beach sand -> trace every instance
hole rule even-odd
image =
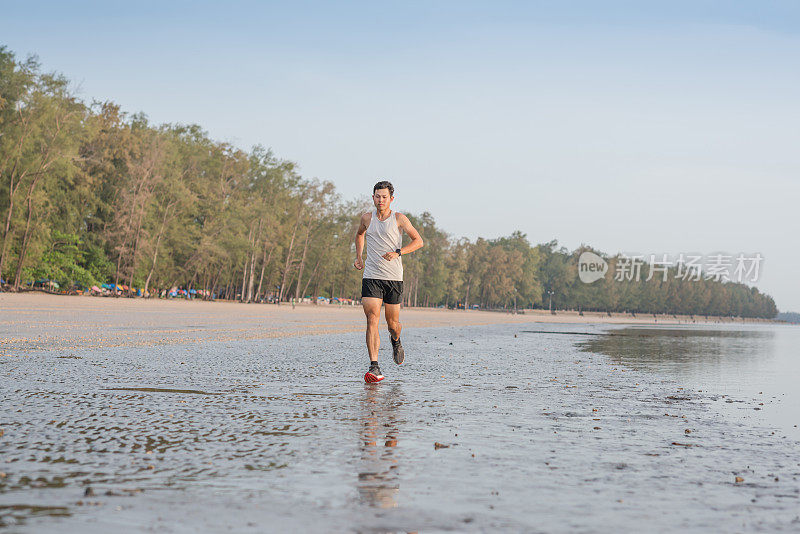
[[[385,329],[380,357],[386,380],[378,384],[362,383],[367,361],[360,308],[281,306],[0,294],[0,329],[4,350],[0,366],[0,526],[16,532],[60,531],[65,533],[234,531],[239,532],[641,532],[796,531],[798,497],[797,442],[751,419],[727,416],[722,404],[745,416],[770,407],[767,398],[735,398],[710,391],[694,391],[670,377],[637,371],[579,347],[589,331],[600,335],[610,327],[589,316],[558,314],[559,324],[538,325],[532,321],[554,321],[552,316],[432,310],[404,311],[406,364],[393,365]]]
[[[221,301],[142,299],[55,295],[37,292],[0,293],[0,354],[17,354],[31,350],[67,351],[85,348],[150,346],[164,344],[266,339],[290,336],[355,332],[364,330],[364,316],[360,306],[302,304],[293,308],[291,304],[248,304]],[[592,312],[561,311],[554,315],[545,310],[526,310],[519,314],[473,310],[455,310],[424,308],[404,308],[401,314],[402,325],[410,328],[534,323],[605,324],[671,324],[742,323],[741,319],[660,315],[609,314]],[[385,322],[382,316],[381,323],[385,330]]]

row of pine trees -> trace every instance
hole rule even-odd
[[[353,239],[359,214],[371,208],[369,198],[342,200],[332,182],[303,178],[294,163],[277,158],[271,151],[258,146],[249,151],[213,140],[198,125],[151,125],[143,114],[126,115],[112,102],[85,102],[79,99],[64,76],[43,72],[35,58],[20,60],[8,48],[0,47],[0,275],[3,290],[20,291],[43,281],[56,281],[62,289],[90,287],[104,283],[127,287],[130,294],[156,295],[175,287],[203,290],[217,297],[249,302],[282,301],[309,296],[359,298],[361,273],[353,268]],[[431,214],[408,215],[425,240],[426,247],[405,258],[405,305],[500,308],[550,307],[563,309],[772,318],[777,312],[773,299],[746,285],[708,280],[688,281],[672,276],[647,282],[603,280],[587,285],[577,279],[577,257],[587,246],[571,252],[551,242],[533,246],[519,231],[498,239],[457,239],[439,228]]]

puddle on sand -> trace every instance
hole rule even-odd
[[[724,396],[727,404],[737,404],[738,417],[747,423],[774,426],[790,438],[800,439],[800,392],[795,381],[800,374],[800,359],[796,358],[797,348],[800,343],[800,328],[784,325],[707,325],[647,327],[638,326],[615,329],[608,334],[578,344],[586,351],[602,353],[612,361],[631,368],[674,379],[684,386]],[[743,399],[758,399],[755,405],[747,403],[746,410],[738,410]],[[762,412],[756,418],[752,412]]]

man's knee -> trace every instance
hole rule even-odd
[[[391,319],[387,320],[387,325],[389,330],[396,331],[400,329],[401,325],[399,319]]]
[[[368,325],[373,326],[377,326],[379,322],[380,318],[380,314],[378,313],[374,313],[368,312],[367,314],[366,312],[366,317]]]

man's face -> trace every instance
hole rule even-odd
[[[388,189],[379,189],[374,191],[373,197],[373,201],[376,208],[380,209],[384,209],[388,208],[393,199]]]

